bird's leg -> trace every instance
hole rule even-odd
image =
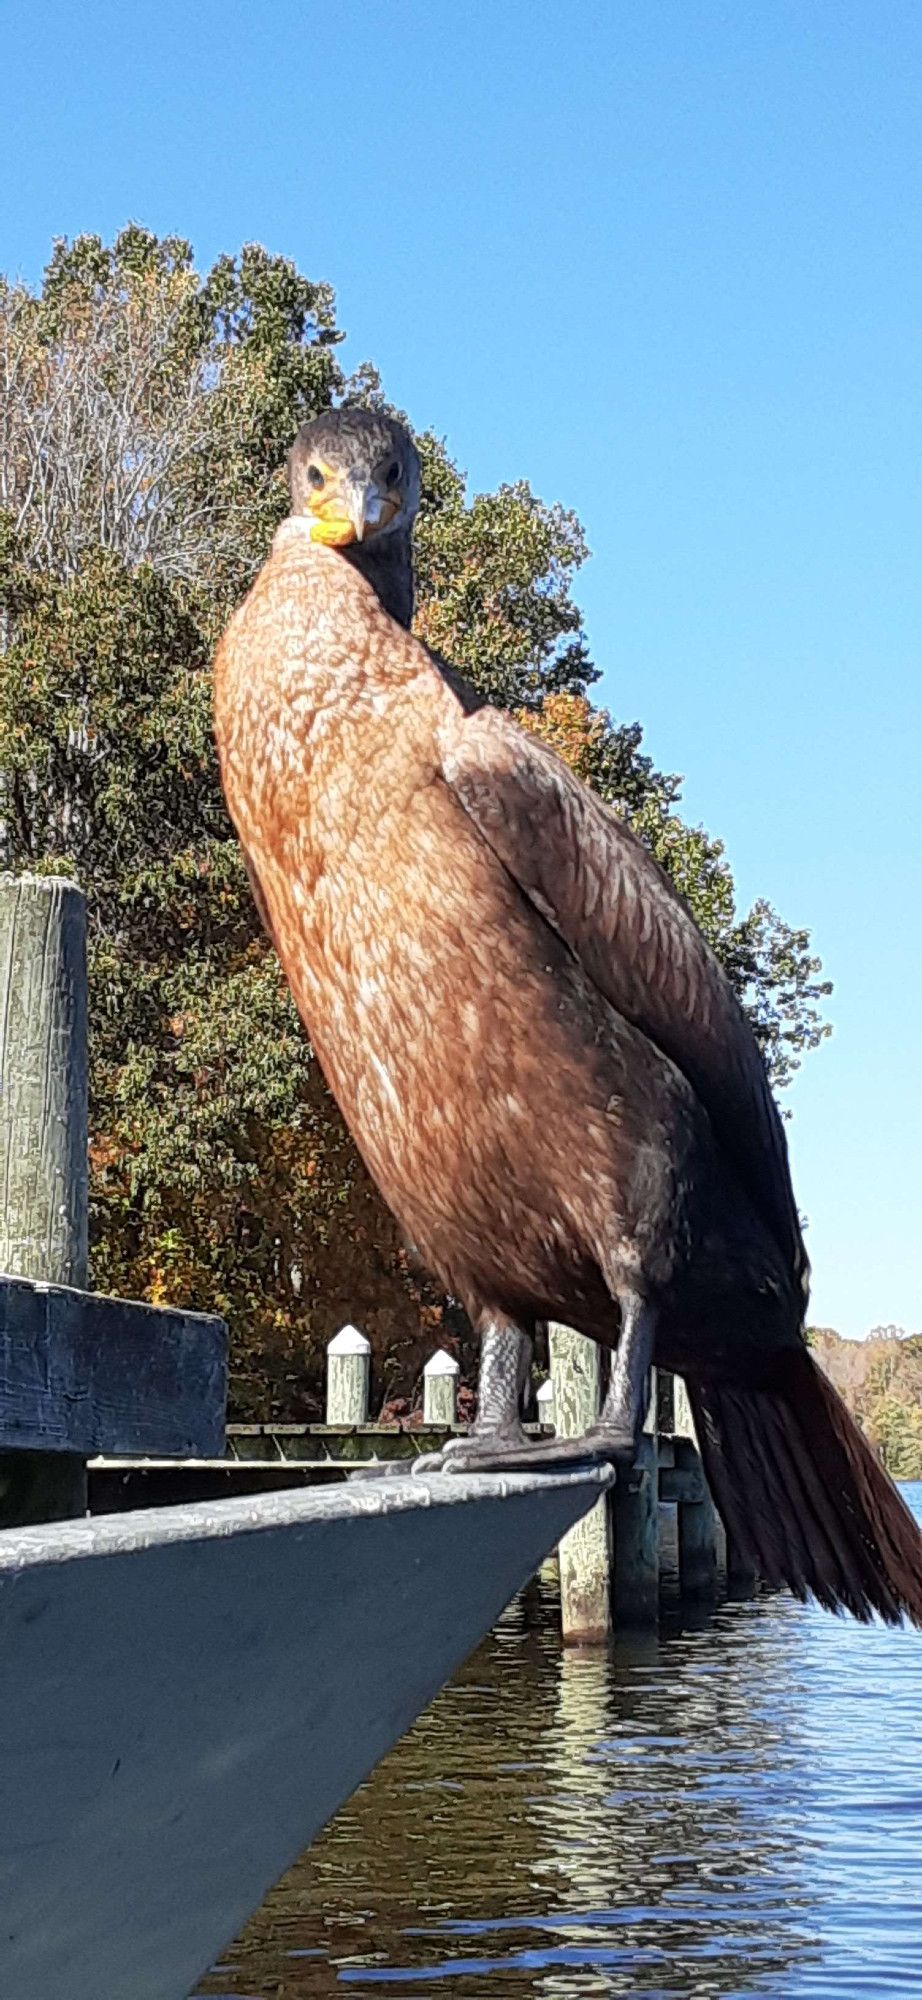
[[[486,1462],[507,1464],[509,1453],[531,1449],[522,1425],[521,1412],[530,1369],[532,1342],[530,1335],[508,1318],[485,1314],[476,1326],[481,1338],[477,1416],[468,1434],[450,1439],[441,1452],[420,1457],[413,1466],[414,1472],[484,1468]]]
[[[622,1330],[612,1361],[609,1384],[598,1421],[589,1430],[587,1438],[597,1444],[608,1446],[611,1456],[629,1464],[634,1462],[642,1433],[649,1395],[650,1373],[654,1357],[657,1310],[635,1292],[621,1296]]]
[[[634,1464],[643,1424],[655,1338],[655,1310],[633,1293],[621,1298],[622,1331],[613,1362],[609,1387],[598,1422],[579,1438],[532,1439],[526,1435],[521,1422],[521,1408],[530,1362],[532,1340],[525,1330],[507,1318],[485,1314],[478,1324],[481,1337],[478,1414],[470,1433],[450,1439],[440,1452],[421,1456],[412,1463],[413,1474],[510,1471],[602,1463]],[[407,1470],[404,1462],[392,1461],[386,1468],[390,1475]],[[354,1477],[369,1476],[373,1469],[363,1467]]]
[[[468,1434],[449,1439],[440,1452],[419,1455],[409,1468],[405,1460],[394,1460],[363,1466],[350,1476],[358,1479],[399,1476],[411,1470],[414,1474],[490,1468],[509,1465],[511,1455],[530,1454],[534,1449],[522,1426],[521,1413],[530,1367],[533,1340],[526,1331],[505,1317],[485,1313],[475,1326],[481,1337],[477,1416]]]
[[[478,1409],[470,1437],[507,1438],[519,1444],[526,1441],[521,1419],[525,1393],[528,1384],[533,1346],[531,1337],[512,1322],[491,1317],[482,1333],[478,1386]]]
[[[439,1454],[417,1460],[413,1471],[509,1471],[606,1463],[633,1464],[643,1424],[655,1332],[655,1312],[641,1298],[622,1297],[622,1332],[612,1368],[611,1382],[598,1422],[578,1438],[530,1439],[523,1431],[520,1415],[521,1397],[528,1371],[531,1341],[511,1321],[490,1319],[483,1335],[478,1420],[469,1435],[452,1439]]]

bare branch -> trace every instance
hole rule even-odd
[[[204,351],[189,339],[184,320],[188,280],[165,272],[125,290],[81,300],[50,337],[44,328],[38,303],[25,289],[0,284],[0,505],[10,512],[22,538],[27,561],[63,576],[75,575],[87,550],[95,544],[113,550],[131,567],[147,561],[171,579],[193,582],[220,564],[247,564],[247,525],[208,472],[222,466],[240,435],[241,410],[227,382],[228,352],[216,336]]]

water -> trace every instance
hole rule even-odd
[[[700,1624],[602,1653],[562,1651],[551,1594],[536,1586],[512,1607],[495,1632],[273,1895],[199,1992],[251,2000],[397,2000],[519,2000],[631,1995],[650,2000],[759,1996],[780,2000],[896,2000],[922,1993],[922,1633],[857,1627],[779,1596],[725,1607]],[[922,1515],[922,1485],[907,1491]]]

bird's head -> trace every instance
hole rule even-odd
[[[392,536],[400,530],[408,537],[419,502],[420,466],[415,446],[405,428],[389,416],[356,407],[326,412],[302,427],[288,456],[288,479],[293,514],[311,519],[311,540],[342,549]]]

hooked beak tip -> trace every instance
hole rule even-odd
[[[375,496],[372,488],[366,485],[353,487],[348,494],[347,511],[357,542],[362,543],[374,517],[372,512]]]

